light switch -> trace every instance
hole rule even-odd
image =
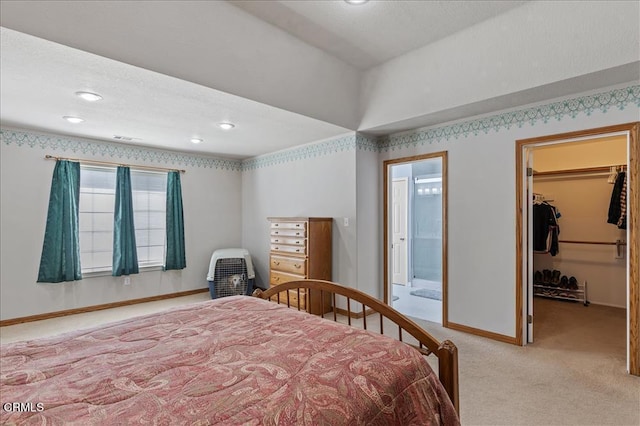
[[[349,219],[350,218],[346,217],[344,219],[344,226],[347,227],[349,226]]]

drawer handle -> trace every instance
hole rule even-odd
[[[279,250],[279,247],[277,246],[273,248],[275,249],[273,250]]]
[[[276,277],[275,276],[274,281],[279,281],[280,279],[280,277]]]
[[[277,231],[275,232],[273,233],[277,235],[280,233]]]
[[[280,241],[277,239],[275,239],[274,242],[276,242],[276,243]]]
[[[300,224],[296,224],[296,227],[300,227],[301,225]]]
[[[280,265],[280,262],[276,261],[274,261],[273,264],[277,266],[278,265]]]
[[[300,252],[300,249],[296,249],[296,252]]]
[[[301,265],[297,264],[295,264],[294,267],[298,269],[302,268],[301,267]]]
[[[301,244],[301,241],[296,241],[296,244],[299,244],[297,245]]]
[[[280,225],[277,223],[273,225],[276,227],[277,227]]]

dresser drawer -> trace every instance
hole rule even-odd
[[[270,227],[273,233],[274,230],[301,230],[306,232],[307,227],[307,223],[303,221],[272,221]]]
[[[285,229],[273,228],[269,231],[272,238],[277,237],[292,237],[305,238],[307,235],[306,229]]]
[[[271,270],[270,275],[270,285],[276,285],[281,284],[287,282],[306,279],[304,275],[300,275],[289,273]]]
[[[276,236],[271,236],[270,241],[271,239],[271,244],[281,244],[297,246],[306,246],[307,239],[303,238],[288,237]]]
[[[271,251],[274,252],[288,253],[300,255],[306,255],[306,246],[300,246],[281,244],[271,244]]]
[[[272,271],[276,271],[287,272],[301,275],[301,276],[305,277],[307,272],[306,263],[306,259],[304,258],[283,257],[277,256],[271,256],[270,263],[270,267]]]

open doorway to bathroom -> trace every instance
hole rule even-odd
[[[447,161],[446,151],[427,155],[390,160],[384,163],[385,213],[385,301],[398,311],[409,316],[446,325],[446,237]]]

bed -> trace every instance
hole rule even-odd
[[[166,311],[52,337],[2,345],[0,366],[1,424],[242,424],[246,425],[283,424],[333,425],[346,424],[386,425],[391,424],[459,424],[457,386],[457,351],[451,342],[440,343],[389,307],[362,293],[330,282],[301,281],[248,296],[234,296],[181,306]],[[389,319],[412,336],[418,334],[416,348],[386,336],[287,307],[290,294],[303,291],[310,297],[330,292],[333,305],[327,317],[346,318],[348,323],[358,315],[351,312],[351,303],[364,303],[365,312],[382,311],[380,325]],[[434,352],[439,358],[440,377],[436,376],[423,356]],[[346,292],[350,296],[342,303],[336,298]],[[338,307],[347,303],[346,311]]]

